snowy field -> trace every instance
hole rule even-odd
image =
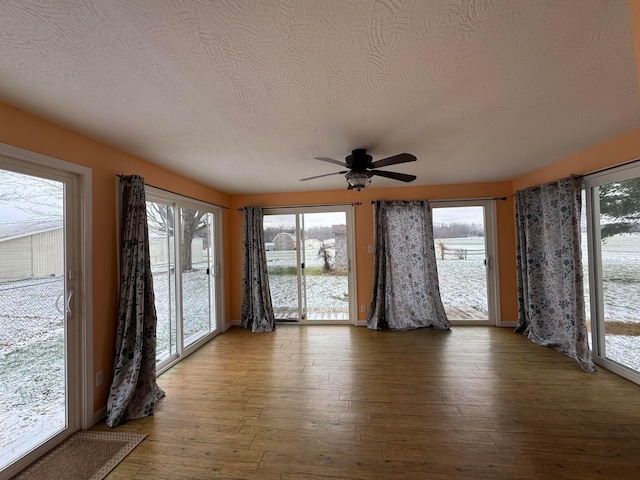
[[[0,465],[16,446],[13,439],[38,433],[42,438],[64,427],[64,331],[61,310],[62,278],[0,283],[0,438]],[[613,321],[640,324],[640,240],[638,235],[614,236],[602,245],[603,262],[605,317]],[[437,259],[443,302],[447,305],[467,305],[485,312],[487,307],[483,255],[469,255],[466,260]],[[196,266],[196,271],[184,273],[185,327],[185,337],[196,337],[210,328],[208,315],[209,289],[207,271]],[[330,275],[308,274],[307,279],[308,307],[348,308],[348,285],[346,275]],[[168,349],[170,333],[175,339],[175,329],[169,328],[169,311],[176,308],[172,302],[174,286],[169,284],[167,276],[155,273],[154,279],[158,316],[158,350]],[[608,358],[640,371],[640,335],[606,335],[605,340]],[[297,306],[296,276],[287,273],[270,276],[274,306]],[[268,268],[282,273],[295,266],[295,252],[267,252]],[[482,248],[482,239],[446,239],[447,247],[473,250]],[[313,253],[306,258],[309,273],[319,273],[323,263]],[[584,250],[585,274],[587,269],[587,254]],[[588,280],[584,288],[588,294]]]
[[[323,264],[321,259],[313,252],[307,252],[305,264],[307,268],[307,273],[305,277],[307,296],[307,308],[337,308],[344,309],[348,314],[348,279],[346,274],[330,274],[326,275],[320,274]],[[295,273],[296,265],[296,251],[268,251],[267,256],[267,268],[269,272],[269,281],[273,308],[283,308],[298,307],[298,292],[297,277]],[[334,249],[328,249],[333,259]]]
[[[183,299],[183,319],[185,344],[187,345],[210,332],[214,325],[210,324],[209,311],[209,304],[214,286],[212,277],[206,273],[206,265],[194,264],[194,270],[190,272],[184,272],[182,277],[183,283],[182,295]],[[174,282],[166,272],[154,270],[154,292],[158,319],[157,330],[157,346],[158,358],[174,353],[176,348],[175,305],[175,287]],[[211,309],[215,311],[213,304]]]

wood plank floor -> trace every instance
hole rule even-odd
[[[315,307],[307,309],[308,320],[316,320],[320,321],[333,320],[349,320],[349,312],[348,308]],[[445,306],[446,314],[449,320],[487,320],[488,318],[486,313],[472,307],[460,306]],[[299,311],[297,307],[274,307],[274,315],[277,320],[297,320],[299,317]]]
[[[115,430],[147,433],[149,437],[112,472],[108,479],[262,479],[295,480],[346,479],[378,480],[455,479],[631,479],[640,478],[640,387],[601,368],[596,374],[584,374],[573,359],[535,344],[509,330],[492,327],[455,327],[449,332],[424,329],[407,332],[378,332],[351,326],[280,326],[274,334],[257,334],[234,328],[219,336],[158,379],[167,394],[152,417],[130,422]],[[95,430],[109,429],[102,423]]]

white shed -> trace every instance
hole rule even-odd
[[[64,236],[62,219],[31,222],[23,222],[11,224],[0,225],[0,278],[38,278],[64,275]]]

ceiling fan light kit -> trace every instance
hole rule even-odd
[[[371,184],[371,179],[369,175],[364,172],[359,172],[351,171],[345,174],[346,179],[350,188],[348,189],[353,189],[359,191],[367,187]]]
[[[315,159],[349,168],[347,170],[300,179],[305,181],[338,174],[344,174],[348,185],[348,189],[359,191],[367,187],[371,184],[371,177],[376,175],[405,182],[410,182],[416,179],[416,176],[397,172],[386,171],[377,169],[381,167],[398,164],[416,161],[416,157],[407,153],[403,153],[373,162],[372,156],[367,154],[365,149],[354,149],[352,154],[346,157],[344,162],[339,161],[328,157],[315,157]]]

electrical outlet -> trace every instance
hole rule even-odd
[[[103,370],[100,370],[100,371],[96,373],[96,386],[99,386],[103,384],[104,380],[104,374]]]
[[[373,254],[375,251],[375,249],[373,245],[368,245],[368,252],[369,254]]]
[[[366,305],[361,305],[360,310],[360,311],[364,313],[365,311],[366,313]]]

